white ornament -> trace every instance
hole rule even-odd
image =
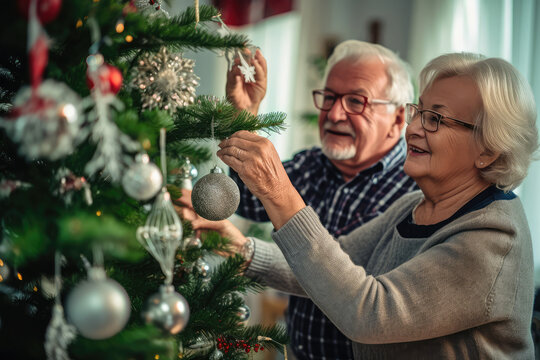
[[[152,109],[157,108],[167,111],[172,114],[179,108],[192,104],[195,100],[195,88],[199,85],[198,81],[199,77],[194,74],[193,69],[195,63],[194,60],[184,58],[179,54],[169,54],[167,47],[162,47],[157,54],[149,53],[142,55],[137,65],[133,70],[134,75],[130,85],[141,92],[142,109]]]
[[[19,91],[15,98],[13,107],[9,118],[0,119],[0,127],[4,128],[9,137],[15,142],[19,144],[18,150],[20,154],[29,160],[43,158],[51,160],[57,160],[71,154],[76,146],[84,139],[87,133],[81,129],[82,119],[82,103],[80,97],[65,84],[51,80],[45,80],[36,90],[26,87]]]
[[[69,320],[78,330],[83,336],[92,339],[105,339],[114,335],[123,329],[129,319],[131,311],[131,307],[129,298],[124,288],[117,282],[111,279],[106,278],[105,271],[101,268],[94,267],[89,270],[88,279],[78,284],[71,292],[68,297],[66,305],[66,312]]]
[[[136,158],[135,163],[131,165],[122,177],[122,186],[126,193],[131,197],[138,200],[147,200],[155,196],[161,188],[163,184],[163,177],[161,171],[154,163],[150,162],[148,154],[139,154]]]
[[[174,287],[171,285],[161,285],[160,291],[149,298],[147,302],[146,307],[142,315],[145,322],[153,324],[164,331],[173,335],[182,331],[188,323],[190,314],[189,305],[183,296],[174,291]]]

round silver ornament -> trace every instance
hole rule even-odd
[[[134,164],[129,167],[122,179],[122,185],[125,192],[134,199],[141,200],[147,200],[155,196],[161,188],[163,183],[163,177],[162,173],[158,167],[150,161],[147,154],[138,154]]]
[[[199,237],[193,236],[187,239],[186,238],[185,245],[186,249],[190,248],[194,248],[198,249],[202,248],[202,242]]]
[[[150,323],[170,334],[176,334],[182,331],[186,326],[189,320],[190,313],[189,306],[185,298],[180,294],[174,291],[174,287],[171,285],[161,285],[159,292],[153,295],[148,299],[145,310],[142,315],[146,323]]]
[[[191,190],[193,186],[192,179],[198,176],[198,171],[196,167],[192,164],[187,157],[185,161],[178,170],[177,174],[175,174],[171,181],[176,185],[184,189]]]
[[[81,282],[72,290],[67,299],[66,306],[66,311],[68,319],[78,330],[83,336],[92,339],[105,339],[114,335],[123,329],[129,319],[131,311],[131,305],[128,295],[123,287],[117,282],[111,279],[107,278],[103,269],[94,267],[89,270],[88,280]]]
[[[243,304],[245,305],[240,306],[238,310],[237,314],[240,319],[241,322],[244,322],[248,320],[250,316],[250,309],[247,305]]]
[[[230,177],[223,173],[221,169],[216,166],[211,171],[211,173],[206,175],[197,181],[193,187],[192,196],[192,202],[195,212],[202,217],[209,220],[216,221],[222,220],[231,216],[237,210],[240,200],[240,195],[238,187],[234,181]]]
[[[193,268],[195,272],[199,274],[202,278],[207,278],[210,272],[210,266],[201,258],[200,258],[196,260],[196,261]]]

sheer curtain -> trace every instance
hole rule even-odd
[[[410,63],[416,78],[423,66],[431,59],[446,52],[465,51],[481,53],[490,57],[500,57],[512,63],[528,80],[532,87],[539,110],[540,108],[540,48],[540,5],[534,0],[415,0],[413,6],[413,25],[411,29]],[[533,238],[536,284],[540,286],[540,191],[538,187],[540,180],[540,160],[532,163],[528,176],[520,187],[516,190],[523,202]]]

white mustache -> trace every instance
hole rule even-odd
[[[348,125],[340,124],[335,124],[331,122],[327,121],[325,121],[323,125],[323,129],[326,130],[332,130],[330,131],[345,133],[351,136],[355,139],[356,135],[352,127]]]

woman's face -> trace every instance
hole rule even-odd
[[[478,161],[481,151],[473,136],[473,131],[452,121],[443,118],[436,132],[428,132],[423,129],[419,115],[406,128],[406,138],[408,146],[407,156],[404,166],[405,172],[415,180],[424,191],[426,186],[433,186],[443,190],[457,188],[462,185],[481,180],[479,171],[475,165]],[[479,91],[476,85],[470,78],[463,76],[456,76],[437,80],[420,95],[418,107],[421,110],[432,110],[446,116],[472,124],[482,108],[482,103]]]

